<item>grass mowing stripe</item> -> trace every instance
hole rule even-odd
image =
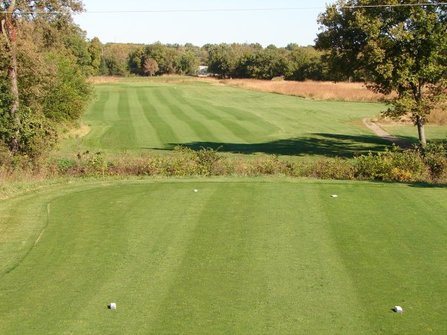
[[[102,90],[108,89],[111,93],[107,102],[104,107],[104,120],[110,121],[113,122],[120,121],[120,120],[122,116],[119,115],[120,108],[117,108],[119,105],[120,94],[118,93],[121,91],[119,88],[113,87],[106,87],[108,88],[101,87]]]
[[[443,313],[447,255],[445,250],[447,205],[445,188],[416,188],[404,185],[340,182],[321,182],[246,180],[227,178],[216,182],[200,180],[161,182],[146,181],[79,184],[55,188],[0,202],[0,216],[8,221],[0,221],[1,240],[15,240],[20,234],[29,243],[34,244],[45,218],[35,214],[46,210],[45,204],[51,202],[50,222],[40,240],[24,260],[0,281],[0,334],[77,334],[240,333],[273,334],[305,333],[316,334],[360,334],[445,333],[447,323]],[[16,257],[17,245],[0,243],[0,256],[5,260]],[[390,308],[398,303],[405,307],[403,316],[392,313]],[[114,313],[106,309],[106,303],[118,302],[118,310]],[[13,211],[17,220],[10,225],[8,217]]]
[[[162,134],[158,127],[161,125],[149,121],[148,117],[144,109],[145,107],[140,99],[139,94],[139,89],[135,87],[127,90],[129,96],[129,100],[130,108],[128,112],[130,113],[133,127],[138,147],[141,149],[145,149],[153,147],[159,148],[163,148],[164,144],[162,138],[161,139]]]
[[[29,256],[16,271],[10,274],[9,280],[15,280],[19,282],[21,277],[32,269],[33,273],[33,279],[28,288],[28,295],[17,294],[14,303],[18,305],[26,305],[30,299],[34,301],[52,301],[52,304],[31,307],[35,319],[25,317],[21,326],[25,329],[35,329],[37,333],[48,334],[55,329],[66,329],[71,319],[75,319],[82,308],[73,310],[72,306],[82,306],[89,305],[91,299],[96,293],[116,265],[125,251],[126,234],[125,227],[121,225],[120,214],[128,212],[112,211],[115,217],[114,221],[105,222],[99,219],[104,213],[98,209],[97,204],[104,208],[108,197],[95,198],[90,195],[96,191],[88,191],[80,193],[74,193],[53,201],[52,212],[49,225],[42,239]],[[72,219],[68,220],[61,214],[61,210],[65,212],[68,202],[72,207],[71,213]],[[62,319],[58,317],[58,311],[69,309],[71,315]],[[51,246],[55,239],[63,242],[64,247],[54,250]],[[9,322],[9,329],[6,333],[13,334],[18,325]],[[86,213],[90,214],[97,220],[96,225],[92,225]],[[134,200],[128,204],[127,208],[132,211]],[[6,320],[16,317],[8,313]],[[47,323],[35,322],[46,318]],[[37,264],[33,263],[36,257],[40,260]],[[97,263],[97,259],[102,259],[101,264]],[[62,231],[58,232],[60,226]]]
[[[275,94],[265,93],[259,93],[231,88],[229,92],[222,92],[227,94],[231,93],[233,97],[224,101],[227,109],[228,107],[246,114],[250,115],[252,119],[262,120],[263,125],[259,125],[264,129],[252,132],[257,134],[257,138],[253,138],[250,142],[260,142],[265,141],[271,138],[279,138],[284,139],[295,138],[299,134],[306,133],[315,128],[313,124],[309,126],[305,124],[312,121],[314,116],[307,117],[302,115],[302,107],[301,105],[303,100],[295,97],[279,96]],[[213,103],[213,99],[204,94],[202,95],[195,94],[189,99],[194,100],[196,96],[205,97]],[[277,104],[284,106],[286,112],[281,113],[277,112]],[[294,111],[300,114],[292,113]],[[240,118],[239,114],[236,118]]]
[[[207,111],[213,120],[218,121],[232,131],[233,134],[247,142],[253,141],[253,134],[257,134],[257,138],[265,134],[267,134],[278,129],[270,123],[253,114],[250,107],[249,100],[245,100],[246,108],[241,109],[228,107],[228,102],[226,100],[224,105],[215,103],[215,96],[207,95],[207,90],[199,90],[195,86],[193,92],[195,92],[190,99],[200,106],[207,106]]]
[[[214,134],[205,124],[201,122],[200,118],[194,118],[190,116],[195,114],[194,108],[190,105],[180,102],[179,96],[181,95],[175,89],[170,87],[168,90],[160,90],[158,96],[160,102],[165,105],[168,105],[172,112],[175,115],[192,129],[195,135],[195,139],[203,141],[218,141],[217,137]]]
[[[162,115],[166,116],[166,110],[165,106],[158,104],[154,99],[157,95],[156,89],[149,89],[139,88],[135,90],[141,106],[143,108],[146,119],[153,127],[156,132],[159,139],[164,147],[170,143],[179,141],[178,140],[177,136],[170,124],[170,122],[166,122]]]
[[[88,124],[91,128],[89,133],[84,137],[80,140],[77,146],[75,142],[71,151],[82,151],[81,147],[85,146],[90,147],[96,147],[100,146],[101,139],[104,134],[110,126],[109,126],[105,120],[105,111],[106,107],[109,103],[110,97],[110,91],[97,88],[96,91],[96,100],[91,104],[84,117],[83,122]]]
[[[210,129],[215,129],[215,134],[219,134],[220,142],[224,143],[228,141],[234,141],[238,142],[247,143],[248,133],[248,129],[245,129],[235,122],[230,121],[221,116],[222,114],[221,112],[211,109],[208,104],[203,104],[202,102],[197,104],[193,104],[188,100],[184,98],[179,95],[178,99],[182,104],[190,107],[197,114],[204,120],[204,123],[209,125]],[[243,132],[242,136],[238,135]]]
[[[262,118],[282,129],[282,133],[290,135],[305,132],[324,132],[314,128],[316,120],[323,130],[327,126],[331,127],[330,132],[335,133],[346,127],[346,124],[363,118],[372,116],[371,111],[377,113],[384,108],[384,104],[372,103],[358,103],[330,101],[316,101],[297,97],[287,96],[269,93],[263,93],[248,91],[246,94],[250,103],[250,109]],[[235,108],[240,108],[245,102],[235,98],[228,100],[228,106]],[[351,127],[355,133],[368,134],[367,128],[363,127]],[[327,122],[328,120],[336,118],[335,122]],[[335,110],[343,111],[344,112],[334,113]],[[288,123],[283,121],[288,119]],[[314,119],[318,116],[318,120]]]
[[[247,334],[270,333],[286,333],[292,329],[296,334],[310,329],[317,330],[321,334],[331,334],[338,330],[360,331],[365,325],[361,307],[356,301],[355,292],[351,292],[348,277],[337,255],[332,248],[333,241],[326,232],[327,224],[319,211],[318,192],[315,196],[310,188],[294,194],[295,186],[286,187],[289,197],[284,198],[274,185],[229,184],[220,186],[208,203],[192,238],[176,283],[162,308],[160,318],[151,333],[201,333],[202,328],[213,334],[242,333]],[[315,315],[320,313],[324,305],[324,314],[332,326],[321,325]],[[311,215],[313,220],[302,223],[299,219]],[[350,300],[350,306],[340,306],[340,301]],[[344,288],[338,286],[339,282],[345,282]],[[272,208],[272,202],[280,205]]]
[[[133,131],[131,129],[130,117],[128,113],[129,109],[129,105],[126,92],[117,88],[114,92],[115,92],[103,108],[103,116],[102,120],[92,120],[90,114],[87,114],[87,120],[92,121],[92,130],[83,141],[85,146],[106,149],[110,147],[117,147],[121,149],[130,148],[134,147],[136,142]],[[111,88],[101,86],[98,89],[101,95],[101,91]]]
[[[242,122],[248,122],[255,126],[259,127],[258,131],[262,133],[271,134],[279,132],[283,129],[284,121],[288,119],[281,114],[279,118],[274,117],[277,104],[285,101],[289,102],[289,115],[291,109],[296,109],[298,99],[294,97],[284,97],[294,99],[293,103],[290,102],[293,100],[279,99],[277,95],[268,93],[257,93],[244,91],[239,89],[228,88],[228,92],[222,89],[222,94],[230,97],[224,100],[225,104],[224,108],[225,112],[234,117],[235,120]],[[194,94],[190,99],[203,99],[217,108],[222,106],[216,105],[214,95],[198,94]],[[297,122],[296,118],[290,118],[289,121]]]
[[[354,191],[333,203],[326,211],[333,223],[332,232],[338,244],[338,249],[352,278],[371,324],[371,333],[403,333],[398,330],[407,327],[417,334],[430,332],[443,333],[447,328],[447,324],[438,321],[443,318],[443,311],[431,307],[441,304],[444,299],[440,293],[445,290],[445,277],[447,277],[447,255],[445,251],[445,242],[447,238],[447,229],[439,220],[445,221],[447,213],[447,205],[445,201],[436,208],[428,199],[445,199],[445,190],[423,189],[411,192],[404,188],[383,187],[381,191],[371,193],[366,189],[354,187]],[[381,309],[384,304],[389,306],[400,305],[404,306],[405,318],[396,320],[392,312],[384,313]],[[411,321],[412,327],[406,324]],[[385,299],[378,299],[381,295]]]
[[[195,228],[198,218],[206,205],[206,201],[197,201],[189,184],[179,184],[172,187],[154,185],[150,187],[150,191],[140,195],[144,203],[134,214],[132,228],[133,234],[129,235],[129,248],[128,253],[134,256],[116,272],[114,278],[98,293],[101,297],[112,292],[119,304],[129,308],[122,308],[119,318],[109,320],[106,313],[100,315],[98,322],[105,324],[109,332],[127,333],[131,328],[133,333],[138,329],[140,334],[147,334],[151,328],[167,295],[170,291],[179,269],[184,261],[184,254],[190,241],[190,237]],[[201,191],[201,199],[205,200],[212,194],[213,190]],[[184,204],[178,209],[173,209],[168,203],[180,203]],[[150,234],[141,235],[141,231],[147,231],[149,226]],[[92,314],[88,311],[83,311],[86,317]],[[149,210],[152,216],[148,219],[146,214]],[[148,190],[143,185],[142,190]],[[142,310],[139,306],[146,306]],[[91,313],[96,313],[93,308]],[[88,333],[88,328],[83,330]],[[147,252],[141,253],[141,249]],[[123,287],[127,287],[124,292]]]
[[[118,89],[106,88],[112,90],[109,99],[104,107],[103,114],[103,119],[99,122],[94,122],[96,123],[93,128],[94,130],[98,128],[102,130],[102,134],[90,133],[86,140],[91,140],[97,138],[99,140],[98,148],[106,148],[116,146],[123,148],[128,148],[135,145],[135,140],[132,135],[132,132],[128,129],[130,125],[130,120],[129,116],[119,112],[120,110],[128,108],[128,102],[123,91]],[[101,89],[105,89],[102,86]]]
[[[127,150],[142,151],[146,148],[164,148],[170,142],[198,147],[207,146],[217,147],[223,145],[223,150],[241,152],[265,152],[277,154],[299,154],[352,156],[357,148],[376,151],[382,148],[373,135],[364,129],[359,119],[376,115],[381,104],[367,104],[311,101],[298,98],[265,93],[253,92],[235,88],[218,87],[191,82],[182,84],[176,83],[162,83],[150,79],[130,82],[119,82],[114,84],[97,86],[97,92],[109,91],[109,101],[118,99],[118,95],[127,95],[128,104],[116,104],[111,101],[104,106],[104,116],[92,111],[85,114],[84,121],[89,121],[93,129],[85,139],[70,139],[62,146],[61,151],[78,146],[84,150],[97,151],[118,151]],[[146,101],[138,101],[134,90],[147,93],[150,107],[146,106]],[[148,118],[142,119],[146,112]],[[308,150],[310,146],[317,149]],[[340,134],[339,138],[333,134]]]
[[[100,147],[102,148],[117,147],[122,149],[136,147],[137,141],[133,127],[130,114],[130,108],[128,98],[128,92],[123,90],[118,90],[118,99],[114,99],[116,104],[114,108],[112,108],[106,112],[116,114],[117,121],[109,122],[110,125],[105,133],[102,135]]]
[[[183,106],[175,106],[173,101],[178,93],[174,89],[167,99],[165,95],[167,91],[167,88],[159,89],[157,88],[150,91],[150,100],[153,101],[153,104],[159,106],[160,113],[164,120],[175,130],[176,138],[176,142],[181,139],[186,142],[188,142],[198,137],[198,135],[192,127],[191,121],[188,117],[183,109]]]
[[[173,189],[162,184],[124,186],[108,187],[105,195],[102,188],[70,194],[53,202],[51,223],[44,237],[32,255],[42,260],[34,268],[33,284],[28,287],[31,292],[24,294],[19,290],[13,304],[30,308],[19,312],[26,320],[19,325],[8,321],[18,315],[0,308],[0,329],[11,335],[15,329],[35,329],[37,333],[52,333],[51,329],[69,330],[75,333],[92,334],[92,324],[78,321],[89,320],[93,314],[101,327],[112,333],[125,333],[132,322],[138,322],[135,331],[145,324],[157,308],[157,299],[163,299],[163,287],[169,290],[169,279],[183,259],[181,245],[189,242],[188,231],[193,230],[197,217],[207,203],[188,197],[193,193],[190,184],[181,184]],[[34,258],[30,257],[8,279],[16,284],[29,270]],[[112,320],[104,305],[113,299],[119,303],[120,317]],[[42,323],[26,316],[31,308],[36,319],[41,319],[45,313],[48,322]],[[29,305],[27,299],[38,301],[51,300],[51,307],[45,304]],[[172,201],[183,203],[179,210],[172,210],[167,204]],[[139,306],[146,305],[149,299],[152,303],[142,314]],[[72,214],[69,220],[61,213],[69,209]],[[68,311],[70,317],[62,318],[58,317],[62,311]],[[50,245],[55,241],[65,241],[54,248]],[[63,232],[57,236],[57,228],[62,228]]]
[[[97,90],[97,97],[95,101],[91,104],[89,109],[87,113],[88,113],[90,121],[91,120],[97,120],[102,121],[104,118],[104,113],[105,107],[110,97],[110,91],[102,90]]]

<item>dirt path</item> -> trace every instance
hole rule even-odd
[[[372,131],[378,136],[401,147],[407,147],[410,145],[405,141],[401,139],[390,134],[377,124],[370,119],[369,118],[365,118],[362,120],[365,126]]]

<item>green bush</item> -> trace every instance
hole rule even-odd
[[[364,155],[351,160],[339,158],[327,158],[307,160],[301,160],[293,162],[274,155],[258,155],[247,157],[221,154],[213,149],[205,148],[195,151],[189,148],[179,147],[169,154],[158,155],[146,154],[139,156],[125,154],[110,158],[99,152],[95,153],[86,152],[78,154],[77,159],[69,158],[61,158],[49,160],[44,157],[38,160],[26,155],[11,156],[7,150],[3,155],[0,147],[0,177],[6,178],[11,177],[15,179],[23,177],[29,177],[50,178],[56,176],[167,176],[183,177],[192,176],[276,176],[307,177],[321,179],[348,180],[372,180],[406,182],[431,182],[442,183],[447,181],[447,164],[446,147],[441,145],[430,145],[424,150],[415,149],[403,150],[396,148],[380,153]]]
[[[398,181],[402,182],[419,181],[424,180],[426,172],[426,167],[422,158],[417,150],[406,150],[402,151],[395,147],[394,147],[390,150],[386,148],[385,152],[375,154],[371,153],[355,158],[354,164],[355,168],[355,177],[361,179],[368,179],[386,181]]]
[[[195,162],[197,165],[197,174],[205,176],[216,175],[214,168],[218,162],[221,158],[216,150],[209,148],[202,148],[194,153],[195,157]]]
[[[334,158],[332,159],[321,159],[314,162],[307,166],[302,167],[302,174],[307,177],[311,177],[321,179],[349,180],[354,178],[354,168],[351,161],[346,160],[339,158]]]
[[[447,171],[447,144],[428,144],[423,151],[423,158],[426,165],[427,166],[433,181],[437,181],[446,177]]]
[[[65,174],[71,170],[75,169],[77,166],[77,165],[76,161],[72,159],[63,158],[61,159],[56,160],[55,164],[57,168],[57,171],[61,174]]]

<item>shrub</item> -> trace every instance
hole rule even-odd
[[[400,151],[397,147],[393,147],[391,150],[387,149],[384,152],[376,154],[371,153],[355,158],[355,177],[362,179],[369,179],[387,181],[420,181],[424,179],[426,168],[423,160],[417,150],[410,150]]]
[[[321,159],[314,162],[307,166],[303,167],[301,172],[304,176],[323,179],[349,180],[354,178],[354,169],[352,164],[350,161],[339,158],[335,158],[331,159]]]
[[[424,161],[427,166],[431,176],[432,180],[437,181],[441,179],[446,176],[447,172],[447,144],[428,144],[423,151],[423,157]]]
[[[215,175],[214,168],[216,164],[221,158],[218,154],[217,150],[209,148],[202,148],[195,152],[195,162],[197,165],[197,173],[204,176]]]
[[[445,145],[429,145],[425,150],[414,149],[402,150],[396,148],[380,153],[371,153],[350,160],[339,158],[330,158],[303,160],[292,162],[275,155],[259,155],[248,157],[220,154],[217,150],[205,148],[195,151],[189,148],[177,147],[172,153],[160,155],[146,154],[139,156],[125,154],[107,159],[102,152],[93,153],[87,152],[77,154],[77,158],[61,158],[49,160],[43,156],[38,160],[26,155],[10,155],[6,147],[2,152],[0,145],[0,179],[47,178],[58,176],[174,176],[178,177],[195,176],[274,176],[307,177],[322,179],[349,180],[356,179],[407,182],[447,182],[447,158]]]
[[[76,161],[72,159],[63,158],[55,161],[55,164],[57,168],[58,173],[61,174],[65,174],[71,170],[73,170],[77,165]]]

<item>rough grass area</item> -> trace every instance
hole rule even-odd
[[[96,152],[145,152],[153,150],[170,150],[179,144],[194,149],[204,147],[219,148],[221,152],[262,153],[302,156],[343,156],[370,150],[381,150],[387,142],[377,137],[362,125],[361,118],[377,116],[384,106],[378,103],[363,103],[320,101],[314,101],[295,97],[245,90],[237,88],[213,85],[190,78],[175,77],[143,80],[126,80],[116,83],[107,83],[96,86],[96,98],[81,121],[92,130],[84,137],[65,140],[60,151],[67,153],[74,153],[87,151]]]
[[[444,334],[447,330],[444,308],[447,297],[445,286],[447,263],[446,241],[447,189],[443,188],[385,184],[317,182],[259,179],[187,179],[186,180],[79,183],[55,186],[0,202],[0,334],[377,334]],[[402,315],[393,313],[390,308],[399,304],[405,309]],[[117,311],[107,310],[107,303],[117,302]]]
[[[364,84],[360,83],[337,82],[305,81],[285,81],[283,80],[273,81],[250,79],[232,79],[230,80],[220,80],[219,82],[229,86],[233,86],[238,87],[257,90],[265,92],[270,92],[296,96],[320,100],[349,101],[366,102],[376,102],[386,100],[388,97],[381,94],[377,94],[367,89]]]

